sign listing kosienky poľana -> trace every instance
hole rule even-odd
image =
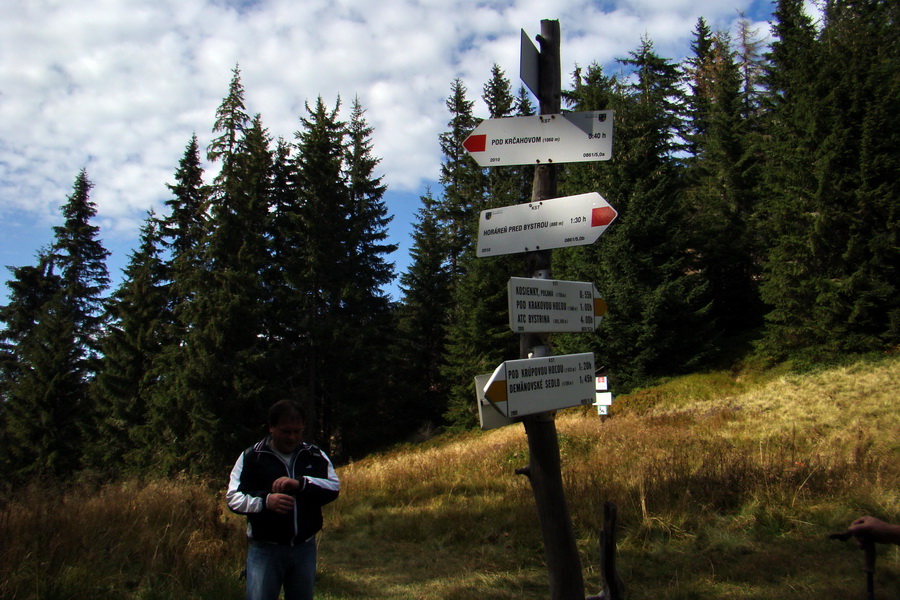
[[[511,330],[517,333],[573,333],[594,331],[608,308],[593,283],[512,277],[508,284],[509,324]]]

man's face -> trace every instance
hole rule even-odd
[[[300,420],[283,421],[274,426],[270,426],[269,430],[273,447],[280,452],[287,454],[291,453],[300,445],[304,429],[304,423]]]

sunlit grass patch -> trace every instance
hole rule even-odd
[[[581,556],[587,594],[600,592],[598,537],[604,501],[618,506],[618,564],[630,599],[684,598],[801,599],[863,597],[862,553],[852,544],[827,540],[827,534],[841,530],[863,512],[900,521],[900,427],[896,407],[900,359],[891,356],[877,363],[859,363],[807,374],[705,374],[667,382],[658,389],[622,399],[612,418],[600,420],[591,410],[571,409],[558,414],[557,424],[565,490]],[[326,525],[319,539],[320,571],[317,598],[332,600],[375,598],[384,600],[547,599],[547,572],[529,479],[514,472],[529,462],[528,442],[521,424],[490,431],[439,436],[420,446],[409,445],[339,467],[342,495],[325,509]],[[245,520],[224,508],[225,475],[211,483],[187,478],[50,486],[37,483],[4,500],[0,510],[0,598],[242,599]],[[875,586],[879,599],[900,588],[900,550],[880,547]]]

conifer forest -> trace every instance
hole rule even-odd
[[[120,285],[113,290],[90,192],[96,184],[85,170],[76,176],[51,242],[31,264],[7,267],[8,302],[0,310],[0,470],[6,483],[44,476],[225,473],[241,450],[261,437],[267,406],[284,396],[300,401],[309,413],[308,436],[341,463],[437,429],[477,427],[473,378],[518,355],[520,341],[507,324],[506,281],[523,273],[522,255],[475,258],[479,211],[530,200],[534,168],[524,167],[479,168],[461,145],[484,112],[494,118],[535,114],[530,96],[496,65],[482,91],[468,90],[460,79],[448,82],[447,127],[437,140],[443,155],[439,187],[421,196],[408,269],[396,273],[387,232],[392,219],[365,109],[358,100],[308,103],[297,132],[280,138],[246,104],[239,66],[213,118],[213,141],[204,149],[192,136],[170,178],[164,210],[148,213]],[[594,334],[556,335],[555,353],[593,352],[619,394],[670,376],[752,360],[808,367],[854,355],[896,351],[900,338],[900,39],[900,2],[884,0],[827,0],[821,23],[805,15],[802,0],[778,0],[773,6],[771,37],[763,37],[746,22],[736,34],[713,30],[700,18],[693,29],[690,55],[680,64],[657,54],[652,39],[640,39],[614,70],[589,63],[563,76],[563,107],[570,111],[614,110],[615,135],[612,161],[558,166],[559,196],[599,191],[620,215],[596,244],[554,251],[553,278],[594,283],[610,308]],[[398,280],[401,298],[394,300],[383,290]]]

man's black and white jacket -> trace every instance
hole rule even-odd
[[[338,498],[340,483],[330,460],[325,453],[313,445],[303,443],[294,451],[288,464],[271,449],[269,436],[242,452],[233,467],[226,496],[227,505],[233,512],[248,516],[248,537],[256,541],[292,545],[307,541],[321,529],[323,521],[321,507]],[[266,508],[266,498],[271,493],[273,481],[284,476],[299,480],[300,488],[289,493],[295,497],[295,506],[292,514],[279,514]]]

